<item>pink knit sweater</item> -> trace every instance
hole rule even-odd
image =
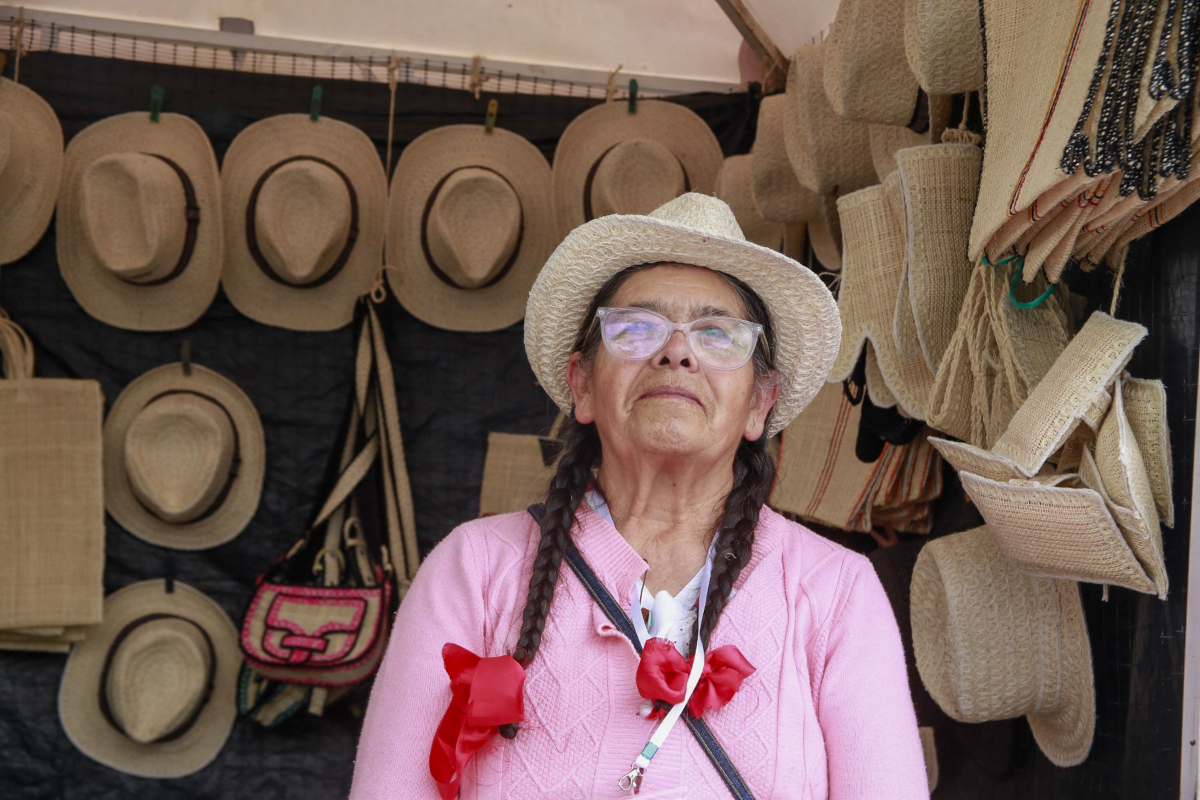
[[[756,670],[727,705],[704,716],[756,798],[908,799],[928,797],[926,776],[898,630],[889,603],[869,561],[764,508],[751,557],[712,636],[711,647],[736,644]],[[509,653],[516,639],[539,530],[529,515],[521,513],[480,519],[460,526],[428,555],[402,605],[369,703],[355,766],[351,800],[438,798],[427,764],[434,732],[451,698],[440,650],[451,641],[485,657]],[[623,796],[616,786],[656,725],[637,715],[641,699],[633,681],[639,658],[629,640],[610,623],[564,562],[540,650],[526,673],[525,721],[513,741],[494,736],[467,765],[460,789],[461,798],[598,798]],[[688,729],[682,723],[673,730],[647,772],[639,798],[729,798],[729,792]],[[648,566],[616,529],[584,504],[571,533],[577,548],[615,598],[625,598]]]

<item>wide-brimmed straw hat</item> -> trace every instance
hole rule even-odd
[[[63,163],[63,134],[60,122],[49,104],[35,92],[8,79],[0,78],[0,221],[0,264],[11,263],[21,258],[42,238],[53,215]]]
[[[777,250],[781,249],[784,233],[784,224],[765,218],[756,204],[753,191],[753,157],[747,154],[727,157],[718,178],[716,196],[728,204],[748,241]]]
[[[502,129],[473,125],[450,125],[425,132],[405,148],[393,175],[389,199],[387,252],[389,283],[400,302],[414,315],[432,325],[450,330],[491,331],[509,326],[523,318],[529,288],[558,240],[551,196],[551,167],[539,150],[522,136]]]
[[[539,383],[563,411],[569,414],[574,403],[566,378],[567,364],[579,329],[594,295],[609,278],[628,266],[667,261],[705,267],[737,277],[753,289],[769,309],[775,334],[773,353],[780,378],[780,389],[767,435],[774,435],[791,421],[820,390],[836,356],[841,336],[841,324],[835,301],[823,282],[809,269],[783,254],[746,241],[729,206],[715,197],[690,192],[645,215],[615,215],[590,221],[571,232],[551,255],[530,292],[525,325],[525,349]]]
[[[890,125],[907,125],[913,117],[918,98],[918,84],[906,61],[904,34],[905,3],[898,0],[840,0],[825,45],[823,82],[826,94],[835,112],[846,119]]]
[[[64,670],[58,698],[60,720],[70,742],[91,759],[124,773],[151,778],[176,778],[194,773],[213,762],[228,738],[237,715],[235,692],[242,657],[237,642],[237,632],[227,613],[207,595],[177,580],[158,579],[132,584],[105,598],[103,622],[88,631],[87,638],[73,647]]]
[[[1090,752],[1095,728],[1095,697],[1090,646],[1077,583],[1030,577],[1012,566],[985,526],[932,541],[922,549],[913,572],[911,587],[911,611],[915,656],[922,681],[943,710],[955,720],[974,723],[1026,715],[1037,744],[1054,764],[1065,767],[1081,763]]]
[[[602,103],[582,113],[565,128],[556,148],[553,165],[554,201],[560,236],[592,219],[611,214],[646,214],[683,192],[713,193],[723,159],[721,148],[710,127],[695,112],[677,103],[640,99],[633,114],[626,102]]]
[[[265,469],[265,441],[261,420],[249,397],[228,379],[202,366],[177,363],[155,368],[131,382],[115,401],[104,424],[105,503],[108,511],[123,528],[150,543],[177,549],[196,550],[223,544],[238,535],[254,515],[260,498]]]
[[[234,307],[253,320],[280,327],[308,331],[334,330],[352,322],[356,298],[368,291],[382,264],[387,183],[380,157],[370,139],[355,126],[322,116],[316,122],[304,113],[270,117],[246,127],[232,142],[223,160],[221,179],[225,213],[227,258],[221,282]]]
[[[216,157],[208,138],[195,120],[176,114],[162,113],[156,122],[145,112],[132,112],[100,120],[76,135],[67,146],[58,203],[57,239],[60,270],[73,295],[87,313],[105,323],[127,329],[147,331],[172,330],[188,326],[202,315],[214,298],[220,279],[223,248],[221,202]]]

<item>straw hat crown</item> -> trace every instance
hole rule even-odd
[[[635,139],[617,144],[602,157],[596,169],[591,188],[592,213],[595,217],[613,214],[645,214],[686,191],[686,179],[682,165],[669,148],[659,142],[647,139]]]
[[[434,261],[456,286],[466,289],[473,289],[486,285],[499,275],[513,253],[520,238],[523,217],[521,201],[510,184],[493,170],[477,167],[466,167],[451,173],[439,189],[430,210],[427,232],[430,252]]]
[[[44,234],[53,214],[63,165],[63,133],[56,115],[45,100],[29,89],[5,78],[0,78],[0,219],[4,220],[0,232],[0,264],[11,263],[25,255]]]
[[[255,208],[255,226],[258,247],[275,274],[291,285],[300,286],[312,283],[325,276],[337,261],[352,233],[352,199],[346,183],[330,166],[313,160],[297,160],[283,165],[269,174],[261,186]]]

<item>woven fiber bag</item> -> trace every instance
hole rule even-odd
[[[1126,376],[1121,380],[1125,414],[1141,452],[1160,522],[1168,528],[1173,528],[1174,514],[1172,494],[1172,471],[1171,448],[1166,412],[1167,401],[1165,387],[1161,381],[1139,379]]]
[[[1083,763],[1091,749],[1095,725],[1095,697],[1090,646],[1077,583],[1035,578],[1014,569],[985,526],[931,541],[920,552],[911,579],[911,617],[915,658],[920,677],[939,706],[951,717],[962,722],[975,723],[1026,716],[1038,747],[1054,764],[1064,767]]]
[[[984,88],[984,60],[979,5],[975,0],[906,0],[904,7],[904,48],[908,65],[921,87],[930,94],[958,94]]]
[[[0,630],[26,629],[3,634],[5,648],[64,652],[79,635],[79,627],[101,622],[105,541],[101,434],[104,399],[98,382],[89,380],[34,378],[34,346],[24,331],[0,311],[0,354],[3,358],[4,378],[0,380],[0,539],[6,555],[0,562]]]
[[[918,92],[917,79],[909,70],[905,55],[904,28],[905,3],[895,0],[840,0],[825,46],[824,89],[834,111],[841,116],[855,121],[905,126],[913,118]]]
[[[562,451],[562,442],[559,433],[564,417],[560,413],[549,436],[543,436],[494,432],[489,433],[480,496],[479,516],[525,511],[530,505],[543,500],[549,483],[553,476],[558,457]]]

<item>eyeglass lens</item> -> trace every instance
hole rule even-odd
[[[691,350],[701,362],[712,368],[729,370],[739,368],[747,362],[753,353],[758,334],[756,327],[746,321],[727,317],[713,317],[700,319],[678,326],[656,313],[643,309],[615,308],[605,310],[602,325],[603,341],[611,354],[622,359],[639,360],[652,357],[664,347],[676,327],[684,328]]]

